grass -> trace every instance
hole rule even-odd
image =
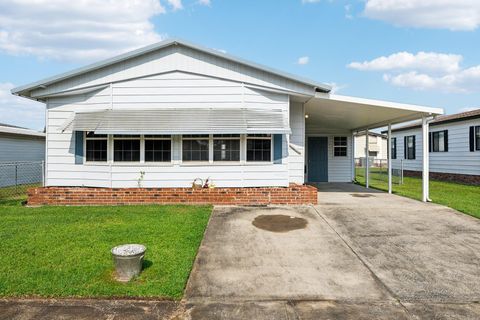
[[[14,186],[5,187],[1,187],[0,190],[0,205],[7,204],[13,204],[19,201],[17,201],[17,200],[21,201],[26,200],[27,189],[40,186],[41,184],[37,183],[33,183],[35,184],[26,184]]]
[[[433,202],[450,207],[461,212],[468,214],[475,217],[480,218],[480,186],[464,185],[464,184],[449,182],[434,180],[430,180],[430,197]],[[422,179],[414,177],[404,177],[404,184],[398,184],[398,176],[392,185],[393,193],[414,199],[421,200],[422,190]],[[370,187],[381,190],[388,191],[388,179],[386,169],[370,168]],[[365,186],[365,168],[356,168],[356,182]]]
[[[86,297],[156,297],[178,299],[182,297],[184,288],[211,212],[211,206],[127,206],[105,207],[52,207],[28,208],[20,206],[18,201],[6,200],[0,206],[0,296]],[[126,243],[141,243],[147,246],[143,272],[139,277],[125,284],[119,283],[113,280],[113,264],[110,252],[111,247]]]

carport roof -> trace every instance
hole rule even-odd
[[[383,127],[390,123],[393,124],[417,119],[423,116],[431,116],[443,114],[443,109],[384,101],[359,98],[346,96],[322,94],[316,94],[316,96],[305,103],[305,113],[309,115],[306,121],[306,126],[330,129],[337,129],[358,131]]]

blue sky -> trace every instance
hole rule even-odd
[[[63,0],[42,0],[30,3],[25,0],[4,0],[0,5],[0,121],[39,129],[43,128],[43,106],[8,94],[11,87],[24,84],[169,37],[180,38],[278,69],[334,85],[337,94],[403,102],[444,108],[447,114],[480,107],[480,2],[469,0],[426,0],[420,1],[398,0],[292,0],[288,1],[154,0],[116,0],[112,6],[105,0],[86,0],[74,2]]]

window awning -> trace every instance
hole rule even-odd
[[[98,134],[211,134],[251,134],[262,133],[279,134],[290,133],[288,119],[285,112],[281,110],[235,109],[201,108],[172,108],[170,109],[136,110],[107,110],[91,112],[78,112],[64,124],[63,131],[93,131]]]

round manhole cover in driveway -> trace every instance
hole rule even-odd
[[[258,228],[264,230],[281,233],[306,228],[308,223],[306,219],[287,215],[258,215],[252,222],[253,225]]]

